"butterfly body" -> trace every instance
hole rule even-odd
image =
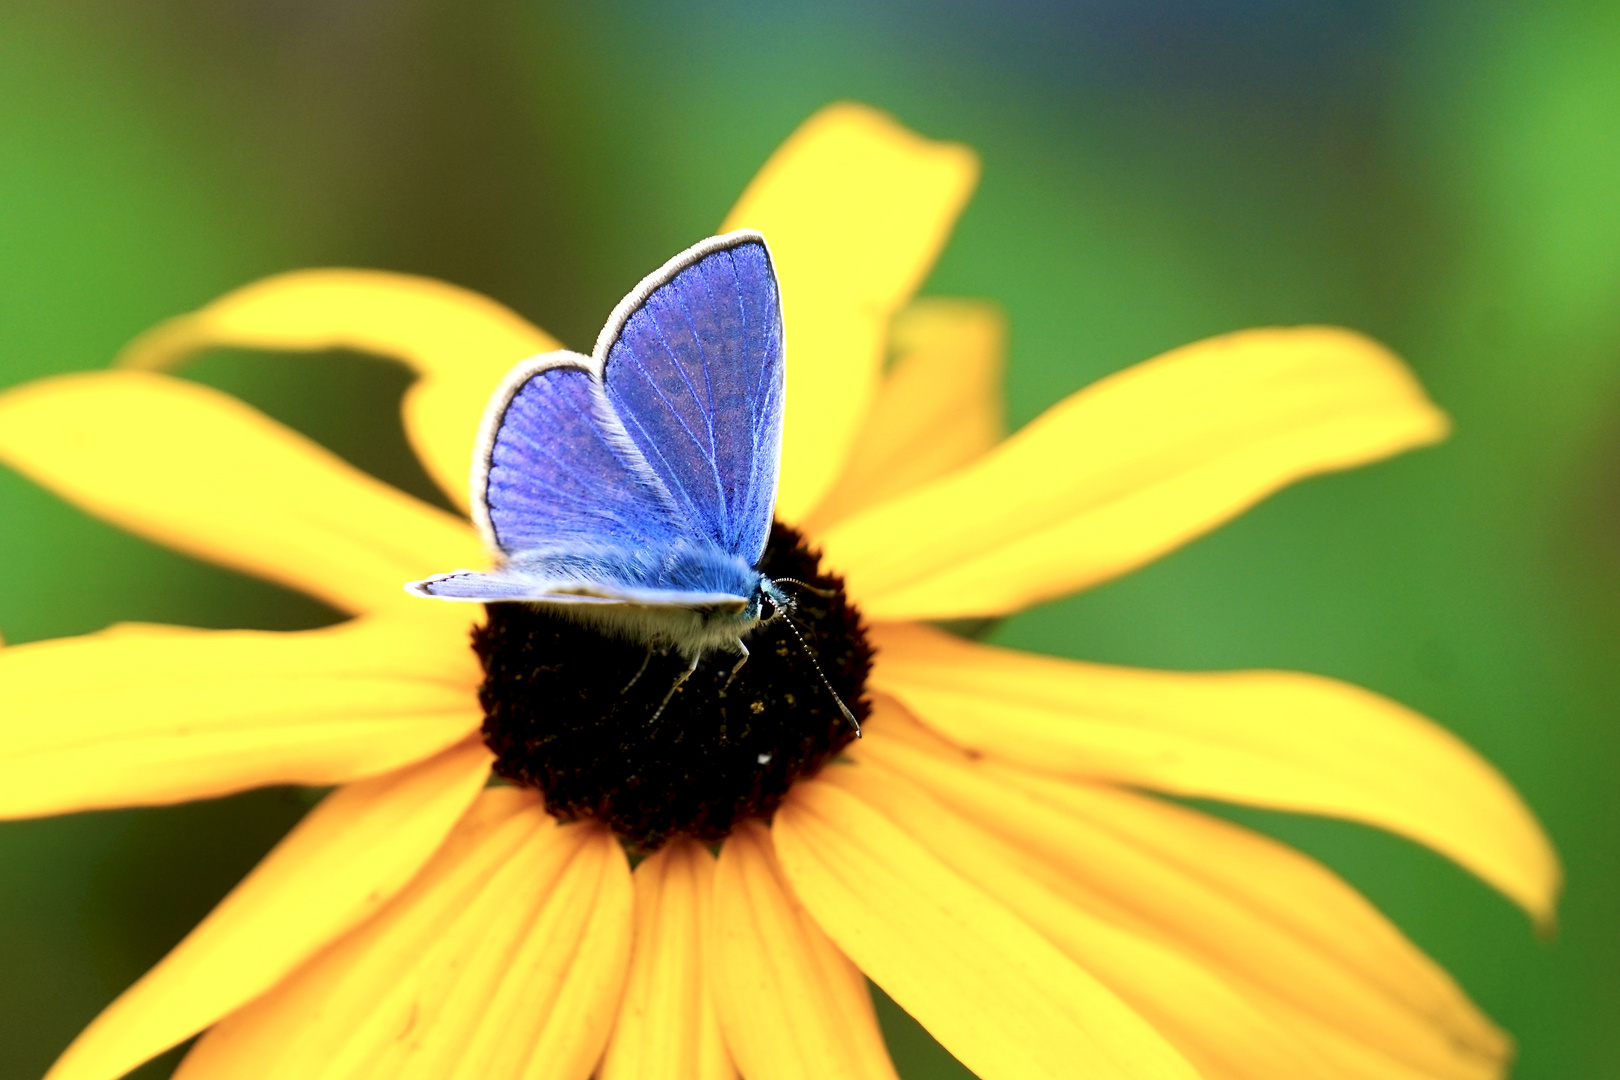
[[[771,580],[736,557],[710,545],[675,544],[665,548],[631,548],[578,544],[561,549],[527,552],[507,562],[506,571],[513,584],[529,582],[534,594],[523,599],[614,637],[676,648],[689,658],[717,649],[730,649],[758,625],[793,603]],[[624,582],[638,582],[639,588],[626,589]]]
[[[471,602],[521,601],[552,610],[609,635],[677,650],[693,663],[715,649],[748,655],[743,640],[751,630],[792,607],[792,600],[757,568],[769,534],[779,466],[783,396],[782,319],[775,273],[762,235],[746,230],[711,238],[683,252],[641,283],[613,312],[590,357],[562,350],[520,362],[497,389],[484,416],[471,476],[472,515],[499,561],[491,572],[455,571],[406,585],[416,595]]]

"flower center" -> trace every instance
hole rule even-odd
[[[474,629],[472,642],[486,673],[480,692],[485,742],[496,756],[496,774],[542,793],[549,811],[562,820],[594,819],[606,823],[634,850],[650,852],[678,833],[709,841],[724,838],[741,820],[769,817],[795,780],[811,775],[856,736],[826,684],[863,720],[870,710],[862,695],[872,656],[857,610],[845,597],[842,579],[819,571],[819,557],[795,530],[776,523],[758,570],[773,579],[793,578],[813,588],[782,585],[798,605],[784,617],[757,627],[744,638],[751,655],[732,677],[739,657],[723,651],[706,654],[659,714],[659,706],[689,662],[677,652],[604,636],[560,615],[519,603],[489,604],[487,625]],[[791,619],[802,635],[802,645],[784,619]]]

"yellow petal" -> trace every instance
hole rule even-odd
[[[888,624],[873,630],[879,658],[871,684],[896,696],[922,720],[960,746],[1043,771],[1113,780],[1174,793],[1347,818],[1397,832],[1434,848],[1477,874],[1543,921],[1550,919],[1561,879],[1556,854],[1528,808],[1496,769],[1449,732],[1393,701],[1336,680],[1289,672],[1166,673],[1046,658],[973,643],[921,626]]]
[[[423,603],[402,591],[403,582],[463,565],[475,567],[487,559],[470,525],[354,469],[326,450],[226,394],[186,381],[142,372],[107,372],[55,377],[23,385],[0,396],[0,460],[94,514],[142,536],[184,552],[298,588],[352,613]]]
[[[519,359],[560,348],[557,342],[510,310],[479,294],[428,278],[369,270],[317,269],[276,275],[237,289],[193,313],[163,322],[131,343],[118,358],[120,366],[157,370],[171,368],[202,349],[229,347],[292,351],[346,348],[401,360],[420,376],[403,399],[407,434],[428,472],[457,504],[465,507],[472,450],[479,421],[496,384]]]
[[[25,817],[118,806],[169,804],[276,783],[333,784],[384,772],[436,754],[478,728],[482,716],[475,693],[481,675],[462,628],[439,621],[374,618],[319,630],[291,633],[138,627],[9,647],[0,652],[0,817]]]
[[[837,766],[821,774],[828,783],[843,788],[891,821],[947,866],[995,899],[1113,991],[1157,1028],[1202,1074],[1251,1080],[1337,1080],[1325,1062],[1300,1038],[1221,977],[1175,947],[1102,919],[1064,892],[1065,881],[1041,867],[907,779],[901,769],[885,766],[876,751],[887,742],[879,732],[870,732],[862,742],[858,767]]]
[[[714,965],[712,991],[727,1045],[743,1076],[752,1080],[896,1080],[862,975],[807,915],[784,880],[773,849],[771,834],[755,822],[735,831],[722,848],[715,876],[710,946]]]
[[[320,949],[365,920],[406,885],[434,853],[481,788],[489,772],[489,753],[476,737],[421,764],[338,789],[310,813],[167,957],[122,995],[77,1038],[48,1074],[48,1080],[114,1080],[155,1054],[177,1044],[271,988]]]
[[[922,299],[911,304],[894,319],[890,340],[895,359],[881,385],[840,476],[819,506],[802,524],[807,532],[815,536],[840,519],[932,480],[981,457],[1005,436],[1002,385],[1006,334],[1004,316],[995,305],[971,300]]]
[[[643,861],[635,870],[635,937],[624,997],[597,1080],[731,1080],[737,1075],[723,1043],[710,991],[703,940],[710,915],[715,861],[705,848],[692,840],[678,839]]]
[[[924,280],[977,180],[977,158],[966,146],[923,139],[876,110],[849,102],[825,107],[800,126],[763,166],[724,222],[722,229],[754,228],[766,235],[781,284],[787,346],[785,427],[777,515],[797,522],[816,505],[838,474],[877,388],[888,321]]]
[[[1005,860],[1108,921],[1166,943],[1255,1002],[1271,1020],[1330,1060],[1336,1056],[1323,1040],[1359,1047],[1424,1075],[1462,1078],[1498,1076],[1510,1047],[1448,977],[1342,881],[1317,863],[1272,841],[1203,814],[1099,785],[1060,780],[888,738],[890,710],[880,706],[855,757],[882,778],[857,781],[858,768],[834,773],[840,781],[897,789],[901,773],[962,816],[1006,842]],[[892,805],[898,796],[877,790],[886,811],[919,837],[938,831],[950,813]],[[941,833],[937,842],[951,845],[946,861],[971,855],[971,838]],[[1016,870],[1008,870],[984,887],[1017,892]],[[1105,981],[1144,977],[1140,969],[1098,970]],[[1225,1021],[1204,1041],[1213,1033],[1237,1034]],[[1237,1075],[1271,1076],[1271,1072],[1237,1071]],[[1013,895],[1009,905],[1031,902]],[[1185,990],[1176,1005],[1188,1007]]]
[[[1278,488],[1308,475],[1360,465],[1444,437],[1448,423],[1397,358],[1368,338],[1337,328],[1247,330],[1193,344],[1105,379],[1053,407],[977,463],[843,521],[821,537],[828,562],[845,576],[868,617],[880,619],[949,618],[1003,614],[1122,574],[1226,521]]]
[[[773,833],[782,867],[796,895],[832,940],[960,1061],[984,1080],[1033,1080],[1082,1076],[1096,1080],[1194,1079],[1198,1074],[1148,1023],[1013,912],[945,864],[869,805],[824,781],[798,784],[776,816]],[[743,1074],[754,1080],[745,1061]]]
[[[183,1080],[388,1078],[395,1080],[586,1080],[602,1053],[621,993],[630,945],[632,886],[623,851],[607,832],[591,825],[554,826],[533,793],[501,787],[487,790],[419,877],[375,918],[339,941],[266,996],[221,1021],[201,1039],[175,1075]]]

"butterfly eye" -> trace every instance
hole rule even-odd
[[[767,577],[761,584],[761,598],[764,617],[761,622],[767,623],[775,621],[779,616],[788,615],[797,609],[797,605],[793,598],[779,587],[780,582]],[[795,579],[784,579],[790,581]]]

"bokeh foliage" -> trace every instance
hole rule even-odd
[[[997,640],[1037,651],[1168,668],[1288,667],[1340,676],[1409,702],[1457,731],[1516,781],[1558,841],[1571,878],[1557,938],[1539,942],[1509,905],[1426,851],[1352,825],[1231,811],[1329,860],[1438,957],[1521,1043],[1520,1080],[1620,1075],[1620,455],[1620,10],[1610,2],[1132,2],[702,2],[562,4],[385,0],[0,0],[0,385],[102,365],[143,327],[264,273],[305,265],[371,265],[441,276],[494,294],[578,348],[640,274],[712,229],[765,154],[813,108],[845,96],[887,108],[924,133],[973,143],[985,157],[985,180],[926,291],[997,299],[1011,316],[1010,408],[1015,425],[1098,376],[1196,337],[1249,325],[1333,321],[1375,333],[1407,357],[1458,426],[1444,447],[1286,491],[1232,525],[1120,583],[1009,620]],[[182,934],[309,804],[305,793],[269,790],[209,804],[0,825],[0,1080],[36,1078],[83,1023]],[[12,643],[90,631],[120,619],[296,629],[335,617],[319,604],[125,537],[0,470],[0,629]],[[386,479],[426,494],[394,419],[404,372],[366,357],[274,358],[209,356],[186,373],[240,394]],[[959,1074],[947,1057],[887,1006],[897,1058],[908,1080]]]

